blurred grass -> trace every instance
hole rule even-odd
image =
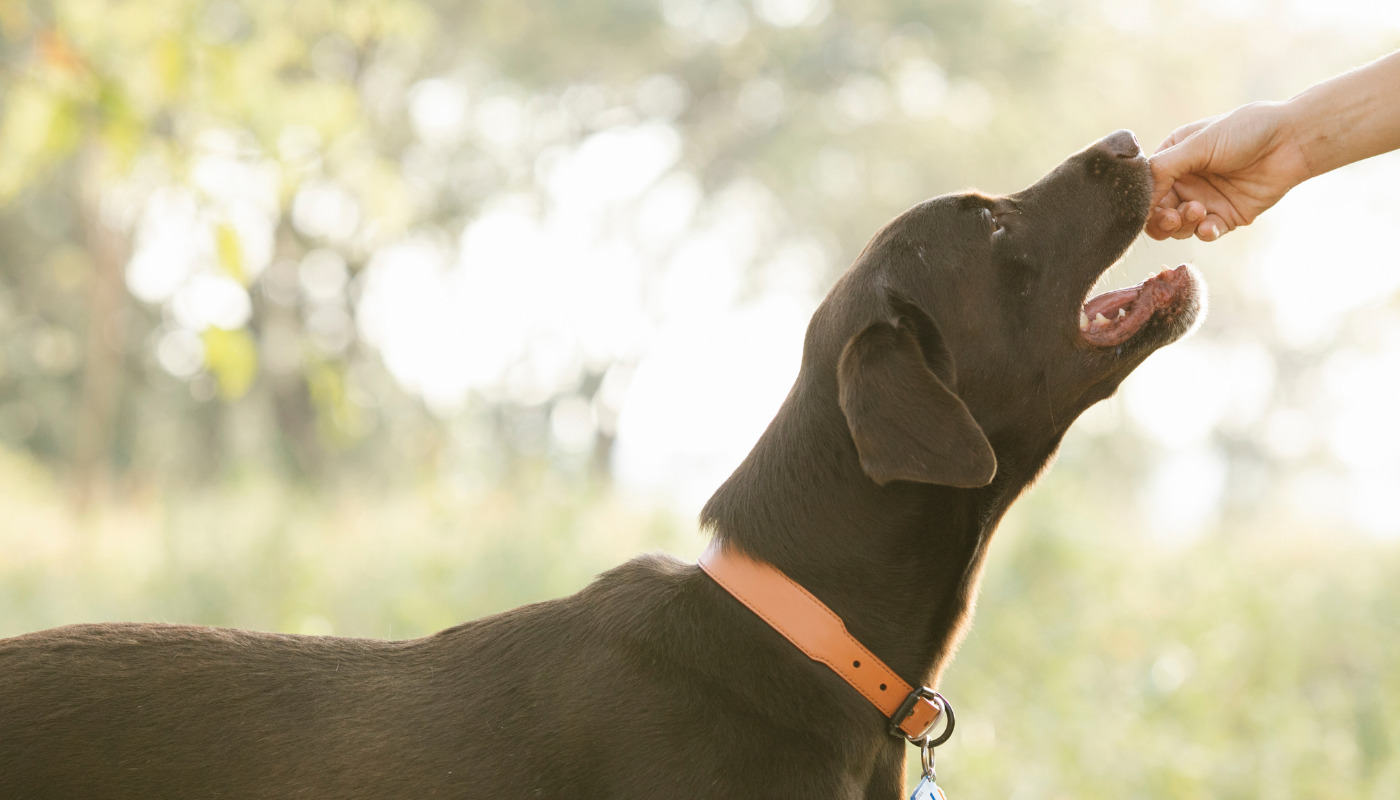
[[[216,487],[145,496],[97,507],[79,518],[66,510],[66,497],[40,467],[21,456],[0,453],[0,636],[80,621],[166,621],[306,633],[401,638],[423,635],[474,617],[578,590],[601,571],[643,550],[699,551],[700,539],[692,530],[688,540],[670,515],[635,507],[597,489],[540,475],[531,485],[509,489],[458,486],[447,480],[430,482],[414,491],[378,491],[368,486],[311,494],[259,476]]]
[[[958,705],[960,733],[941,751],[942,781],[955,796],[1027,798],[1400,798],[1400,642],[1394,627],[1400,614],[1400,553],[1394,544],[1317,531],[1237,530],[1184,545],[1147,541],[1132,524],[1106,525],[1089,511],[1096,504],[1066,476],[1053,475],[1021,502],[996,536],[973,630],[943,682],[943,691]]]
[[[1390,543],[1296,531],[1252,531],[1176,545],[1148,540],[1130,525],[1116,526],[1071,467],[1023,499],[997,535],[972,632],[941,686],[959,711],[958,734],[939,753],[941,783],[957,798],[1400,798],[1400,639],[1394,632],[1400,613],[1400,552]],[[574,591],[599,571],[649,548],[693,556],[703,541],[692,526],[662,512],[641,510],[603,490],[549,479],[510,489],[431,484],[412,492],[343,491],[316,496],[253,478],[215,490],[147,495],[98,507],[81,519],[66,510],[66,497],[43,470],[21,456],[2,454],[0,463],[0,636],[83,620],[162,620],[296,632],[403,638],[427,633],[475,616]]]

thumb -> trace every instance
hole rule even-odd
[[[1204,169],[1209,163],[1211,148],[1205,135],[1210,128],[1201,121],[1178,131],[1168,140],[1168,144],[1149,158],[1154,183],[1151,202],[1154,207],[1166,197],[1176,180],[1182,176]]]
[[[1177,178],[1191,172],[1196,161],[1188,149],[1191,139],[1169,148],[1151,156],[1149,160],[1153,182],[1151,201],[1152,208],[1158,206],[1171,191]]]

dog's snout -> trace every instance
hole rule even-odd
[[[1130,130],[1123,129],[1115,132],[1106,137],[1097,144],[1094,149],[1100,150],[1113,157],[1123,159],[1133,159],[1142,155],[1142,149],[1134,134]]]

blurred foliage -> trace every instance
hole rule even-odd
[[[1118,798],[1395,797],[1400,790],[1400,643],[1391,630],[1400,608],[1400,552],[1350,537],[1326,542],[1294,530],[1253,530],[1179,547],[1144,542],[1129,526],[1115,526],[1112,514],[1074,473],[1055,475],[1019,505],[999,534],[972,632],[940,687],[957,704],[959,732],[939,752],[941,784],[966,798]],[[174,497],[143,496],[79,523],[65,510],[61,488],[35,462],[12,454],[0,459],[0,502],[8,522],[0,530],[0,637],[81,619],[178,621],[310,633],[403,638],[427,634],[459,621],[579,589],[599,571],[641,550],[661,548],[693,557],[703,538],[665,513],[645,512],[542,472],[508,491],[428,483],[411,493],[310,495],[262,477]]]
[[[250,474],[215,488],[168,495],[149,493],[78,519],[66,507],[64,493],[44,468],[26,457],[0,453],[0,506],[7,514],[0,538],[0,637],[83,619],[177,621],[281,631],[401,638],[423,635],[474,617],[577,589],[601,571],[643,550],[690,546],[674,518],[660,511],[640,511],[598,490],[543,472],[521,477],[510,489],[466,485],[447,479],[425,482],[412,491],[378,492],[363,486],[354,491],[313,493],[290,487],[263,474]]]
[[[597,133],[650,121],[672,126],[682,137],[678,171],[698,179],[705,203],[723,203],[724,188],[742,185],[770,197],[749,264],[751,282],[784,241],[815,242],[830,279],[888,217],[924,197],[975,183],[999,192],[1027,184],[1066,153],[1114,128],[1132,124],[1151,142],[1179,122],[1247,98],[1281,96],[1355,62],[1359,40],[1256,18],[1199,26],[1191,10],[1073,0],[909,3],[897,0],[830,5],[824,0],[694,0],[437,4],[415,0],[128,2],[6,2],[0,21],[0,316],[0,438],[59,467],[83,498],[93,489],[151,482],[199,483],[250,466],[315,483],[345,472],[410,474],[426,462],[448,464],[480,455],[438,444],[446,423],[398,385],[360,334],[360,275],[376,252],[417,233],[449,242],[490,200],[515,191],[544,195],[543,182],[559,155]],[[543,401],[472,393],[456,417],[479,430],[492,457],[554,458],[529,432],[562,399],[595,393],[610,364],[597,362],[552,385]],[[182,208],[197,252],[142,252],[145,220]],[[328,259],[348,269],[349,279],[328,290],[307,288],[307,272]],[[1141,56],[1188,37],[1199,57],[1162,62]],[[190,318],[189,307],[212,291],[225,301],[223,319]],[[150,269],[175,269],[178,284],[130,294]],[[612,432],[600,428],[592,462],[605,475]]]
[[[1287,1],[1151,3],[1140,0],[551,0],[529,3],[500,0],[0,0],[0,636],[84,619],[166,620],[315,633],[404,637],[577,588],[600,570],[649,547],[693,556],[702,540],[691,526],[613,489],[608,471],[619,399],[604,386],[637,352],[579,363],[538,392],[474,388],[453,408],[434,407],[396,378],[364,331],[365,277],[376,254],[417,237],[456,255],[463,231],[499,198],[525,196],[546,209],[556,164],[602,134],[652,125],[675,131],[681,153],[668,172],[698,186],[699,219],[739,191],[763,210],[736,265],[753,287],[792,241],[816,251],[814,286],[825,287],[887,219],[922,198],[975,184],[994,192],[1023,187],[1078,147],[1122,126],[1134,128],[1149,148],[1179,124],[1254,99],[1279,98],[1397,45],[1393,31],[1301,25]],[[1051,476],[1012,512],[990,561],[976,626],[943,686],[959,706],[961,731],[939,756],[944,783],[959,797],[1400,797],[1400,653],[1390,628],[1400,609],[1396,548],[1279,511],[1288,473],[1328,467],[1326,452],[1276,458],[1261,444],[1272,409],[1305,405],[1330,349],[1357,336],[1353,326],[1304,345],[1281,336],[1243,272],[1210,271],[1213,315],[1196,342],[1265,351],[1274,376],[1261,411],[1232,419],[1208,437],[1227,465],[1222,511],[1184,545],[1152,538],[1138,500],[1164,447],[1127,423],[1112,402],[1073,432]],[[1191,242],[1140,247],[1108,281],[1197,255]],[[550,415],[580,404],[597,419],[585,452],[559,442]],[[1209,250],[1211,266],[1242,261],[1253,232],[1240,232]],[[188,250],[161,250],[150,223],[164,217],[186,228]],[[675,243],[646,252],[639,284],[655,284]],[[645,198],[622,210],[647,220]]]
[[[1400,607],[1400,552],[1346,536],[1326,541],[1297,529],[1257,526],[1181,548],[1145,543],[1109,515],[1084,512],[1098,504],[1090,492],[1053,477],[1018,509],[1002,531],[980,599],[978,621],[944,681],[946,693],[958,699],[959,733],[940,754],[942,784],[973,797],[1117,798],[1393,797],[1400,793],[1400,644],[1390,627]]]

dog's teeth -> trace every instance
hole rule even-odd
[[[1125,308],[1120,308],[1117,315],[1117,319],[1121,319],[1126,316],[1126,312]]]
[[[1081,330],[1087,330],[1089,326],[1089,320],[1086,313],[1082,310],[1079,317],[1079,326]]]
[[[1100,312],[1096,316],[1093,321],[1095,325],[1105,325],[1111,321],[1107,318]]]

